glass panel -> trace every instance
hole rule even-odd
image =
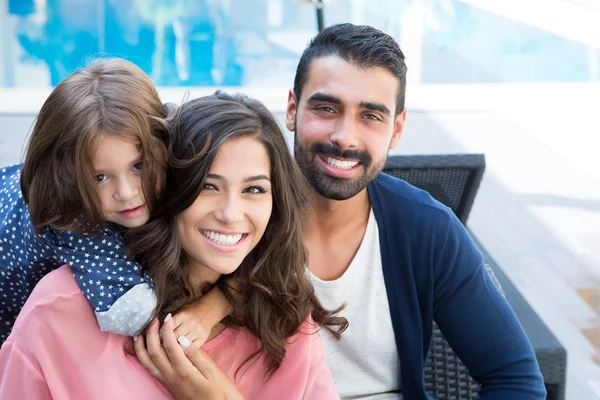
[[[0,87],[47,87],[58,83],[92,56],[124,56],[143,68],[159,86],[290,86],[300,54],[317,29],[315,6],[306,1],[291,0],[0,0],[0,30]],[[373,25],[394,36],[406,51],[410,83],[549,82],[598,80],[600,73],[598,48],[563,37],[550,27],[544,30],[535,28],[535,23],[522,19],[518,22],[506,15],[500,16],[472,5],[475,1],[439,0],[327,0],[324,9],[325,26],[344,21]],[[587,6],[584,0],[567,3],[579,9]],[[557,19],[562,32],[569,21]],[[500,4],[502,0],[488,0],[487,5]]]

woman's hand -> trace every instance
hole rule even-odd
[[[159,333],[159,324],[156,318],[146,332],[146,338],[142,335],[136,337],[134,345],[137,357],[144,368],[162,383],[177,400],[217,399],[222,400],[237,400],[244,399],[231,380],[214,362],[203,349],[195,346],[189,346],[185,353],[175,337],[173,319],[168,315]]]

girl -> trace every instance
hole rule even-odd
[[[23,397],[72,399],[171,398],[159,381],[178,399],[201,398],[208,393],[215,398],[240,394],[249,399],[329,399],[337,397],[315,322],[338,336],[348,323],[322,308],[316,298],[305,269],[307,254],[302,239],[306,190],[277,122],[262,104],[241,96],[217,94],[183,104],[175,126],[174,135],[168,144],[169,160],[165,191],[157,214],[148,224],[130,231],[129,247],[147,270],[155,285],[157,297],[156,316],[165,321],[160,342],[158,318],[149,325],[146,336],[137,336],[136,349],[140,360],[151,376],[122,351],[123,337],[102,332],[94,324],[90,310],[66,265],[51,273],[38,284],[19,317],[12,334],[0,353],[0,367],[8,371],[0,381],[0,397],[18,395]],[[205,358],[191,365],[182,350],[191,343],[176,342],[171,314],[195,302],[212,286],[220,287],[234,306],[233,316],[214,328],[205,349],[218,366],[218,370]],[[60,322],[53,317],[57,314],[66,315]]]
[[[2,168],[0,175],[0,344],[6,339],[17,315],[36,284],[45,274],[63,264],[69,264],[82,291],[93,306],[101,329],[128,335],[138,332],[148,321],[155,304],[155,298],[151,286],[139,266],[128,259],[123,240],[124,229],[141,226],[147,222],[164,179],[167,153],[164,143],[167,134],[166,111],[151,81],[138,67],[122,59],[100,59],[72,74],[53,90],[40,111],[30,139],[24,164]],[[183,322],[186,313],[177,317]],[[188,319],[202,311],[197,309]]]

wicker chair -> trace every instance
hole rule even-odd
[[[413,185],[427,191],[436,199],[452,209],[462,223],[466,223],[485,168],[485,157],[481,154],[453,154],[451,155],[432,155],[392,156],[388,158],[383,172],[404,180]],[[548,399],[564,399],[564,394],[566,375],[566,351],[513,285],[498,267],[481,245],[476,241],[486,260],[488,271],[501,291],[506,294],[507,300],[519,318],[534,348],[545,382],[548,393]],[[424,371],[425,387],[428,393],[436,399],[477,399],[479,386],[470,376],[466,367],[454,352],[434,322],[429,358]]]

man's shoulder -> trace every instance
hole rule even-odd
[[[369,193],[378,222],[383,218],[388,219],[401,218],[405,224],[414,223],[421,227],[433,224],[439,228],[439,224],[447,226],[451,218],[452,212],[450,208],[433,198],[429,193],[410,184],[403,180],[381,173],[369,186]]]

